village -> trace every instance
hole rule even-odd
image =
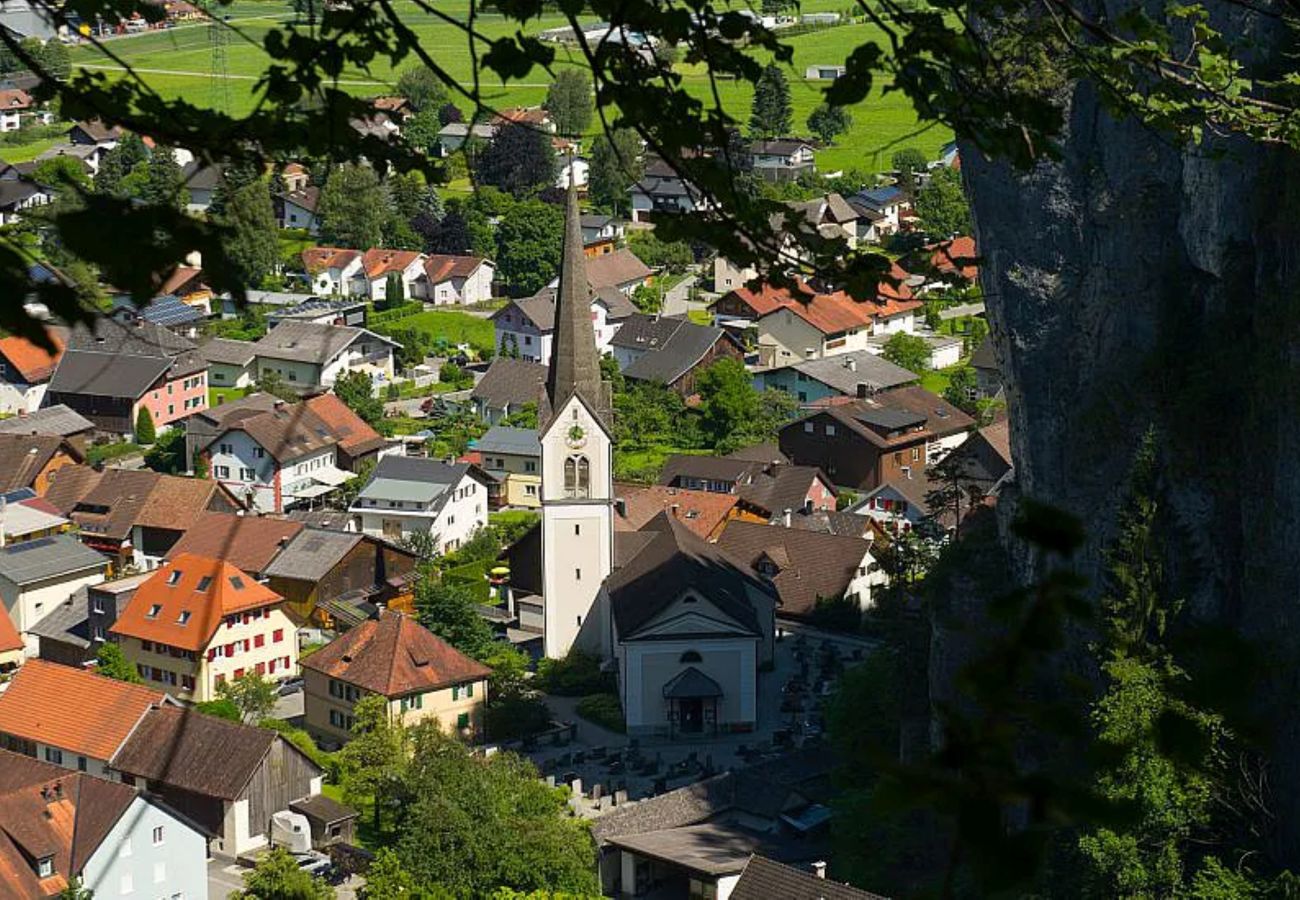
[[[585,896],[680,898],[871,898],[870,885],[850,886],[833,839],[836,712],[903,632],[921,627],[917,586],[970,521],[989,515],[1012,471],[1005,393],[991,348],[956,148],[897,153],[887,174],[818,173],[814,152],[840,132],[793,138],[789,121],[747,142],[744,178],[785,202],[777,224],[891,258],[869,297],[805,271],[793,246],[772,270],[656,234],[656,218],[701,210],[709,201],[661,159],[633,143],[634,173],[611,165],[612,146],[573,138],[560,100],[469,123],[439,107],[418,72],[351,127],[384,140],[415,134],[435,158],[474,160],[479,190],[456,198],[403,174],[290,160],[268,175],[231,170],[95,120],[79,121],[32,161],[0,164],[0,226],[26,229],[79,190],[162,195],[193,216],[230,223],[251,276],[247,303],[213,287],[198,255],[166,275],[143,306],[101,280],[93,321],[70,323],[32,298],[43,335],[0,338],[0,897],[135,896],[222,900],[287,865],[339,897],[406,897],[419,878],[479,897],[494,883]],[[412,837],[455,812],[468,820],[447,845],[488,839],[504,822],[428,785],[453,776],[535,809],[509,826],[548,837],[515,839],[493,864]],[[50,116],[28,85],[0,90],[15,129]],[[84,264],[53,251],[31,267],[36,281],[85,284]],[[840,69],[809,67],[806,78],[834,80]]]

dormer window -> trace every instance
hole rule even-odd
[[[159,615],[162,609],[161,604],[152,604],[146,614],[146,618],[151,619],[156,619]]]
[[[200,580],[196,589],[199,592],[206,592],[210,586],[213,580],[211,576],[203,576]]]
[[[183,575],[183,571],[174,569],[169,574],[166,582],[168,586],[174,586],[179,582]]]
[[[244,583],[241,577],[237,576],[230,576],[229,581],[233,589],[238,590],[244,590]]]
[[[190,611],[182,611],[177,618],[177,624],[182,626],[186,625],[193,615]]]
[[[53,876],[54,872],[54,864],[52,855],[38,859],[36,866],[38,877],[43,879]]]

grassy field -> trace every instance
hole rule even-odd
[[[416,328],[426,333],[434,340],[442,338],[453,344],[466,343],[490,356],[494,349],[494,327],[490,320],[454,310],[430,310],[374,326],[374,330],[385,333],[404,328]]]
[[[199,105],[214,105],[207,26],[184,26],[179,28],[111,39],[110,50],[134,70],[155,91],[166,98],[182,98]],[[835,144],[818,152],[819,167],[825,172],[853,166],[869,170],[887,167],[891,153],[902,146],[915,146],[933,157],[950,136],[944,128],[933,127],[915,136],[920,124],[905,97],[876,89],[869,99],[852,110],[853,128]],[[232,113],[247,113],[258,99],[256,83],[269,61],[261,42],[292,15],[287,4],[238,2],[230,6],[234,34],[226,53]],[[807,65],[842,62],[853,47],[882,36],[875,26],[855,23],[787,38],[795,54],[789,74],[796,131],[803,131],[807,115],[820,102],[824,83],[805,81],[802,73]],[[396,8],[437,62],[464,85],[472,85],[473,63],[467,38],[456,26],[436,19],[405,0],[396,0]],[[506,85],[483,83],[485,102],[494,107],[538,104],[544,99],[550,76],[536,69],[520,80]],[[339,86],[360,96],[390,91],[396,75],[384,59],[367,70],[352,67],[342,74]],[[749,85],[723,81],[716,86],[724,108],[743,125],[747,122],[752,91]],[[124,72],[119,64],[94,47],[74,48],[73,65],[119,78]],[[682,85],[692,96],[711,103],[711,87],[705,70],[699,66],[681,66]],[[480,14],[479,29],[491,38],[513,35],[516,25],[499,16]],[[546,15],[529,23],[527,30],[532,34],[564,23],[559,15]],[[451,0],[438,8],[451,16],[465,14],[468,4],[462,0]],[[556,67],[584,64],[562,47],[557,47]],[[805,12],[836,8],[830,0],[815,0],[802,6]]]
[[[61,142],[65,139],[58,137],[51,137],[20,144],[0,144],[0,158],[10,163],[28,162],[33,160],[41,153]]]

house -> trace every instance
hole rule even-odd
[[[108,638],[109,630],[139,584],[150,576],[147,572],[79,588],[47,615],[32,631],[38,641],[40,659],[76,668],[91,666],[95,663],[99,648]]]
[[[124,130],[120,126],[114,125],[110,126],[98,119],[79,121],[73,124],[67,133],[68,140],[74,145],[102,147],[106,149],[113,149],[125,134]]]
[[[273,195],[273,203],[275,214],[281,228],[303,229],[310,235],[314,236],[319,233],[320,222],[317,213],[320,196],[320,188],[314,185],[306,184]]]
[[[395,542],[416,533],[426,534],[433,538],[440,552],[452,552],[488,522],[488,478],[475,466],[465,463],[450,465],[429,459],[388,456],[379,460],[370,479],[359,493],[349,510],[359,518],[363,533]]]
[[[84,454],[94,430],[93,423],[64,405],[60,404],[25,413],[21,412],[9,418],[0,420],[0,434],[16,434],[54,436],[64,439],[70,446]]]
[[[303,403],[324,425],[329,432],[338,442],[336,446],[336,464],[340,469],[355,473],[365,460],[375,460],[388,445],[384,438],[334,394],[328,393],[309,398]]]
[[[826,863],[817,861],[808,869],[798,869],[755,854],[749,860],[731,890],[730,900],[764,900],[777,896],[790,900],[885,900],[882,896],[847,885],[829,881],[826,876]]]
[[[535,362],[544,362],[550,358],[555,319],[555,289],[549,286],[531,297],[514,299],[490,316],[494,326],[495,344],[500,350],[499,356],[517,355],[519,359]],[[638,311],[635,305],[619,288],[608,286],[594,293],[589,302],[599,351],[605,352],[622,322]],[[536,402],[537,396],[534,392],[529,399]]]
[[[31,97],[26,91],[16,88],[0,90],[0,132],[7,132],[20,130],[22,123],[22,116],[32,108],[33,102]]]
[[[829,357],[801,361],[777,368],[758,371],[754,375],[755,388],[759,390],[772,389],[782,390],[791,395],[802,405],[837,396],[866,397],[884,390],[915,383],[918,379],[917,375],[867,350],[857,350]]]
[[[201,303],[189,303],[174,295],[158,295],[143,306],[137,306],[130,297],[123,296],[114,298],[115,307],[110,314],[113,319],[125,325],[141,320],[165,327],[179,335],[192,339],[197,337],[199,328],[209,317],[207,298]]]
[[[664,318],[638,313],[628,317],[610,342],[610,349],[626,379],[663,384],[685,397],[695,394],[697,375],[719,360],[728,358],[743,362],[745,354],[742,346],[731,335],[716,327],[696,324],[685,319]]]
[[[528,404],[536,404],[547,372],[547,367],[541,362],[498,356],[493,361],[486,372],[471,391],[470,398],[476,415],[491,424],[495,424]]]
[[[482,469],[499,483],[498,505],[528,508],[540,508],[540,448],[536,429],[495,425],[473,443],[473,449],[480,453]]]
[[[218,686],[251,671],[277,682],[297,673],[296,629],[284,610],[283,598],[248,574],[222,560],[185,553],[173,556],[139,586],[109,631],[127,659],[133,663],[146,683],[154,683],[177,699],[201,703],[218,698]]]
[[[69,595],[81,587],[105,580],[109,565],[108,558],[88,548],[71,535],[58,534],[0,548],[0,597],[11,622],[25,638],[29,652],[36,653],[37,639],[29,632]]]
[[[342,485],[350,476],[336,465],[338,440],[324,421],[305,403],[293,404],[277,401],[271,409],[262,411],[252,408],[224,417],[213,436],[197,447],[209,470],[210,477],[245,504],[256,511],[279,513],[296,505],[314,500]]]
[[[29,487],[37,496],[43,496],[48,492],[51,479],[59,469],[84,462],[84,454],[67,440],[59,436],[0,432],[0,493]]]
[[[22,220],[24,211],[52,203],[54,198],[52,190],[33,181],[21,180],[0,180],[0,225],[14,224]]]
[[[770,581],[778,596],[777,615],[784,618],[807,619],[815,615],[821,602],[846,600],[864,611],[873,605],[873,592],[887,583],[887,576],[872,552],[871,542],[855,536],[843,536],[773,524],[733,521],[728,523],[717,540],[717,546],[734,558],[746,563],[758,577]]]
[[[223,167],[218,164],[208,164],[195,158],[181,167],[182,180],[188,195],[186,205],[188,211],[194,213],[206,213],[211,205],[214,196],[223,181]]]
[[[50,381],[46,405],[63,404],[92,421],[100,430],[119,435],[132,435],[140,410],[147,410],[157,428],[168,426],[208,406],[207,364],[193,342],[158,325],[140,320],[125,325],[108,318],[99,318],[93,329],[78,324],[70,333],[67,344]]]
[[[958,286],[968,286],[977,283],[979,271],[977,246],[973,237],[960,235],[947,240],[941,241],[926,247],[928,269],[946,283]]]
[[[922,533],[933,531],[932,510],[929,494],[934,489],[925,475],[909,477],[897,476],[880,484],[868,492],[848,510],[852,514],[869,519],[891,535],[915,531]],[[940,523],[941,528],[948,523]]]
[[[1001,373],[994,350],[992,338],[986,338],[972,354],[969,363],[975,372],[976,376],[978,394],[980,398],[989,398],[994,397],[1002,391],[1003,385]]]
[[[928,348],[929,354],[926,364],[929,369],[944,369],[960,364],[965,341],[960,337],[919,330],[915,335],[924,341]],[[870,351],[883,356],[892,333],[881,333],[871,336],[868,340]]]
[[[0,747],[68,769],[117,780],[110,760],[151,710],[173,702],[161,691],[100,676],[88,671],[33,658],[14,674],[5,692],[0,695]]]
[[[625,230],[622,222],[615,217],[599,214],[583,214],[580,221],[585,252],[590,257],[612,252],[618,242],[624,238]]]
[[[858,239],[871,243],[877,243],[884,238],[899,231],[903,212],[908,205],[908,199],[902,189],[894,184],[880,187],[865,189],[848,198],[848,202],[859,212],[866,227],[859,230]]]
[[[26,642],[13,623],[5,609],[0,606],[0,674],[8,674],[24,663],[26,656]]]
[[[63,335],[57,330],[50,329],[47,333],[53,345],[52,351],[40,347],[25,338],[13,335],[0,338],[0,412],[11,414],[31,413],[39,409],[45,396],[47,386],[62,354],[64,343]]]
[[[424,261],[425,282],[423,297],[435,306],[476,304],[492,300],[492,284],[495,277],[495,263],[482,257],[459,255],[431,254]]]
[[[352,628],[304,660],[304,723],[309,732],[328,745],[340,745],[350,739],[356,700],[373,694],[385,697],[390,720],[407,726],[434,720],[440,728],[474,742],[482,739],[490,669],[460,652],[409,617],[390,610]]]
[[[614,525],[616,532],[637,532],[664,511],[682,523],[696,535],[706,540],[713,541],[732,518],[744,518],[765,523],[767,518],[746,506],[737,495],[657,485],[616,484],[615,516]]]
[[[632,222],[646,222],[661,214],[685,214],[697,210],[706,211],[712,204],[698,189],[684,180],[668,162],[656,157],[646,160],[643,177],[630,188],[631,218]]]
[[[272,561],[304,527],[303,523],[283,518],[233,514],[224,512],[203,512],[194,518],[185,532],[165,557],[170,560],[182,554],[187,554],[220,559],[258,578],[262,578]]]
[[[590,166],[588,160],[574,153],[564,155],[557,154],[557,172],[554,184],[558,190],[567,190],[571,185],[576,189],[584,188],[589,184]],[[554,143],[559,143],[563,146],[568,142],[561,142],[557,139]]]
[[[605,289],[614,289],[629,297],[637,286],[646,285],[654,272],[628,248],[619,248],[610,253],[599,255],[589,260],[586,267],[588,281],[593,292],[598,295]]]
[[[332,386],[337,378],[344,373],[357,371],[369,373],[376,383],[382,384],[392,380],[394,373],[394,351],[399,345],[387,338],[365,329],[295,321],[284,321],[277,325],[255,344],[256,350],[255,363],[259,377],[273,371],[294,387],[304,390]]]
[[[660,484],[668,487],[737,495],[748,509],[768,520],[781,516],[789,510],[835,509],[835,487],[817,467],[774,462],[766,462],[737,456],[715,457],[680,454],[670,456],[665,460],[660,477]]]
[[[438,144],[441,156],[448,156],[462,149],[467,142],[474,141],[488,143],[494,140],[498,128],[497,124],[479,123],[461,123],[457,122],[444,125],[438,133]]]
[[[301,257],[304,268],[310,280],[310,291],[325,296],[351,295],[353,282],[362,272],[362,251],[341,248],[313,247],[302,251]]]
[[[387,301],[391,303],[424,295],[424,254],[414,251],[375,248],[365,251],[361,257],[361,271],[353,277],[353,287],[349,293],[367,297],[373,302]],[[400,287],[400,296],[389,297],[390,279],[393,287]]]
[[[833,81],[844,75],[846,71],[846,66],[842,65],[813,65],[805,67],[805,80],[828,80]]]
[[[170,705],[150,710],[112,757],[112,768],[170,806],[182,812],[208,835],[212,853],[231,858],[251,853],[269,844],[270,824],[275,813],[288,810],[292,803],[320,795],[323,772],[306,754],[274,731],[237,723]]]
[[[750,144],[749,151],[751,172],[763,180],[773,182],[788,182],[816,172],[813,146],[810,142],[789,138],[779,138],[770,140],[759,140]]]
[[[411,586],[418,561],[415,553],[369,535],[308,526],[296,533],[261,571],[269,587],[285,598],[285,611],[295,623],[319,624],[332,629],[355,626],[380,605],[390,608],[411,609]]]
[[[341,299],[310,297],[304,301],[272,310],[265,316],[269,327],[273,327],[283,321],[296,320],[328,325],[345,325],[365,328],[368,321],[368,313],[371,307],[370,303],[363,298],[349,299]]]
[[[4,875],[0,894],[7,898],[35,898],[59,896],[74,883],[97,897],[119,896],[147,886],[159,895],[204,900],[208,897],[206,836],[191,823],[162,802],[133,786],[107,781],[10,752],[0,750],[0,874]]]
[[[213,337],[206,340],[197,347],[198,352],[208,366],[208,377],[213,388],[250,388],[257,377],[254,370],[255,346],[252,342]]]
[[[38,164],[46,160],[66,157],[77,161],[82,167],[87,175],[92,176],[97,173],[102,162],[108,151],[105,147],[94,145],[82,145],[63,143],[59,143],[52,146],[38,154],[35,161]]]
[[[20,490],[0,496],[4,503],[0,505],[0,532],[3,536],[2,546],[7,546],[66,532],[72,524],[69,520],[58,514],[57,510],[42,498],[34,496],[24,496],[32,493],[28,490]]]
[[[866,399],[848,399],[843,403],[831,403],[784,427],[780,434],[780,448],[799,464],[820,467],[835,484],[868,491],[888,481],[918,476],[964,439],[973,422],[965,413],[935,395],[916,387],[904,387],[876,394]]]

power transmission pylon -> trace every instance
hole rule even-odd
[[[211,55],[210,66],[210,105],[216,111],[229,114],[230,110],[230,97],[227,54],[229,42],[229,15],[224,15],[221,20],[216,19],[216,13],[210,13],[209,42]]]

